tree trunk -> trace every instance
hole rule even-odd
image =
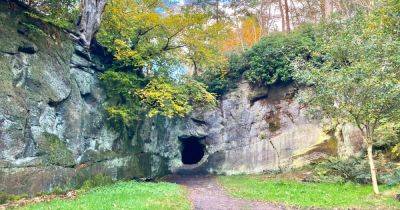
[[[281,25],[283,33],[285,30],[286,32],[285,25],[285,16],[283,7],[282,0],[278,0],[280,13],[281,15]]]
[[[323,20],[327,20],[325,19],[327,18],[331,15],[333,8],[332,9],[332,4],[331,0],[322,0],[321,2],[322,16]]]
[[[373,158],[372,147],[372,143],[367,143],[368,145],[367,151],[368,155],[368,160],[370,167],[373,190],[375,194],[380,194],[377,181],[377,177],[376,170]]]
[[[372,10],[375,6],[375,0],[370,0],[370,9]]]
[[[80,38],[83,43],[86,47],[89,47],[94,36],[100,26],[101,18],[107,0],[81,0],[82,13],[81,14],[81,19],[79,24],[79,28]]]
[[[290,22],[289,12],[289,8],[288,1],[286,0],[284,0],[285,15],[286,25],[286,31],[289,32],[291,31]]]
[[[325,8],[325,15],[327,18],[332,14],[333,8],[331,0],[325,0],[325,6],[324,4]]]

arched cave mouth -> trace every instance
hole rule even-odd
[[[181,160],[184,165],[191,165],[199,163],[203,158],[205,154],[205,147],[202,143],[202,138],[194,137],[191,137],[187,138],[182,138],[180,139],[181,145]]]

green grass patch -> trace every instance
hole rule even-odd
[[[83,210],[116,209],[133,209],[137,210],[148,209],[190,209],[191,205],[186,196],[186,191],[178,185],[169,183],[144,183],[131,181],[129,182],[121,182],[111,185],[94,188],[72,200],[65,200],[57,199],[47,202],[39,203],[21,208],[29,210],[47,209],[52,210],[56,209],[71,210]]]
[[[219,177],[219,181],[222,185],[232,196],[245,199],[282,203],[293,206],[306,207],[310,207],[333,208],[333,207],[346,208],[356,207],[363,208],[373,208],[396,209],[400,208],[400,203],[390,197],[384,196],[373,196],[372,187],[366,185],[362,185],[350,183],[341,184],[337,183],[308,183],[289,180],[266,179],[262,176],[248,176],[243,175],[239,176],[227,176]],[[381,191],[388,188],[381,187]]]

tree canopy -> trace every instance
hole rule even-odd
[[[149,73],[153,73],[162,66],[173,65],[177,60],[182,65],[190,66],[196,72],[209,68],[216,68],[223,64],[225,60],[219,49],[218,44],[223,38],[225,33],[225,29],[223,24],[219,22],[212,22],[207,14],[201,13],[192,13],[188,11],[184,11],[177,13],[171,10],[158,0],[131,1],[127,0],[110,0],[103,16],[103,22],[97,37],[101,44],[108,48],[113,54],[116,60],[124,64],[140,70],[145,70]]]

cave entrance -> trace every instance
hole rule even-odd
[[[196,164],[201,161],[205,153],[205,148],[203,144],[201,142],[201,138],[194,137],[190,137],[188,138],[184,138],[180,139],[181,143],[181,155],[182,159],[181,159],[183,164],[188,165]]]

